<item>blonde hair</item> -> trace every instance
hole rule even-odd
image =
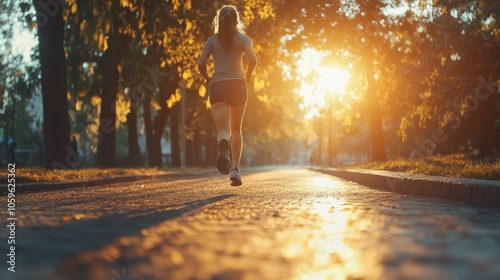
[[[240,17],[236,7],[232,5],[224,5],[218,10],[216,15],[213,20],[214,33],[218,36],[217,37],[224,48],[225,49],[229,49],[233,46],[234,40],[234,35],[238,33],[244,34],[245,25],[240,19]]]

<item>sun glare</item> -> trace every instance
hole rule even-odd
[[[327,57],[328,53],[309,48],[301,52],[297,61],[297,78],[301,83],[298,92],[303,99],[302,108],[306,110],[305,118],[309,119],[318,115],[321,109],[326,107],[327,105],[334,97],[342,101],[346,90],[346,86],[351,76],[348,69],[337,67],[334,65],[325,65],[324,60]]]

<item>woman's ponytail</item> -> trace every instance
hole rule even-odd
[[[243,25],[240,21],[239,15],[235,7],[230,5],[224,5],[218,12],[214,20],[215,33],[216,33],[219,40],[223,47],[228,50],[232,48],[234,44],[234,35],[239,32],[244,34],[244,29]]]

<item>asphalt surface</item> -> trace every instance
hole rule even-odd
[[[271,170],[242,170],[243,187],[231,187],[228,178],[214,173],[169,178],[19,195],[16,202],[16,273],[7,271],[7,226],[0,228],[0,279],[104,279],[108,280],[143,279],[423,279],[500,279],[500,209],[469,206],[462,203],[433,198],[409,196],[370,188],[328,175],[303,169],[280,169]],[[7,218],[6,197],[2,213]]]

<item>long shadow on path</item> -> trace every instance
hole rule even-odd
[[[133,210],[127,213],[110,215],[102,218],[65,223],[58,227],[32,227],[18,228],[16,240],[16,270],[20,273],[16,273],[16,277],[28,273],[36,273],[41,277],[44,273],[50,273],[56,264],[82,251],[98,249],[123,236],[135,236],[140,235],[142,229],[150,227],[165,221],[179,217],[186,213],[199,209],[207,205],[235,196],[235,194],[227,194],[190,202],[180,208],[169,210],[150,209],[138,212]],[[6,260],[5,254],[2,258],[4,264]],[[164,208],[170,208],[176,205],[171,205]],[[2,253],[8,249],[2,248]],[[3,272],[0,276],[5,276]]]

